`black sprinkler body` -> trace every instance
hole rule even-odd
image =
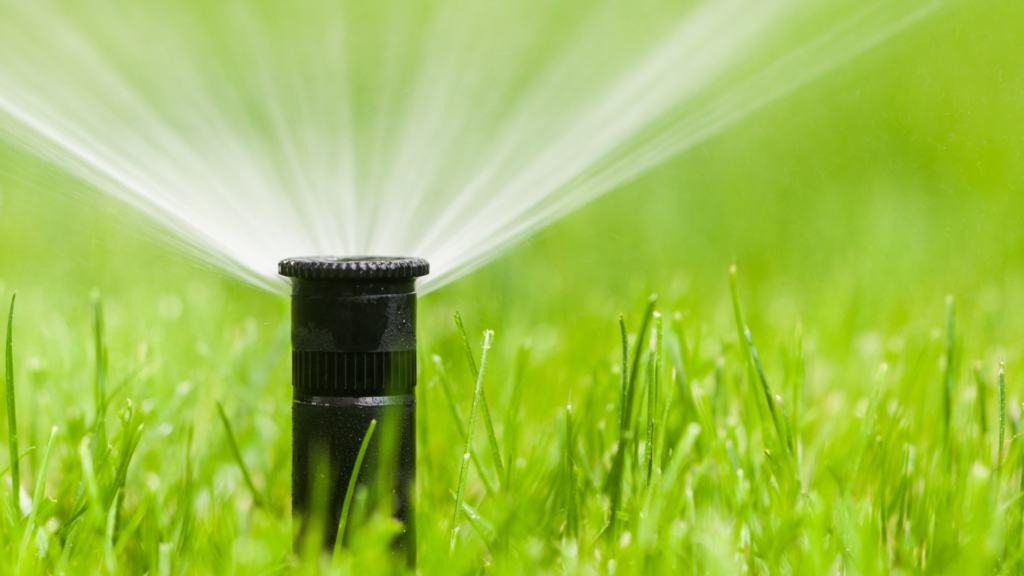
[[[298,524],[297,541],[308,536],[311,529],[319,530],[326,549],[334,546],[346,492],[361,445],[372,419],[378,423],[367,449],[356,482],[365,492],[368,511],[383,505],[390,506],[405,528],[395,541],[395,550],[415,562],[414,484],[415,474],[416,297],[415,279],[430,273],[427,261],[413,258],[368,257],[347,258],[310,257],[281,260],[278,273],[293,279],[292,316],[293,445],[292,494],[293,516]],[[342,544],[347,544],[358,527],[350,512]]]

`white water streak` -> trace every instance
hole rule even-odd
[[[578,14],[548,2],[496,3],[462,0],[440,2],[332,3],[305,0],[275,12],[275,5],[238,2],[219,5],[149,2],[137,5],[0,2],[0,129],[55,164],[150,216],[181,248],[246,281],[276,291],[285,287],[274,271],[279,258],[298,255],[413,255],[429,258],[433,271],[419,289],[431,291],[486,262],[507,246],[872,47],[932,11],[940,2],[881,1],[820,3],[809,0],[708,0],[687,3],[652,1],[639,11],[629,2],[606,1]]]

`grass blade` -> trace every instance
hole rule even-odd
[[[114,553],[114,534],[117,522],[117,506],[110,506],[106,518],[104,536],[104,554],[105,564],[108,573],[116,573],[116,557]],[[114,495],[114,501],[116,502],[122,494],[122,490],[117,490]]]
[[[625,324],[624,317],[620,315],[619,320],[622,348],[622,355],[620,385],[619,418],[619,425],[620,437],[624,434],[628,427],[629,418],[626,411],[626,401],[628,393],[629,381],[629,365],[628,334]]]
[[[174,547],[176,554],[180,556],[184,553],[191,542],[192,520],[193,522],[194,491],[193,464],[191,456],[191,451],[194,435],[194,426],[190,423],[187,429],[186,435],[185,468],[182,488],[179,495],[181,514],[178,524]],[[163,561],[160,566],[164,566]]]
[[[123,527],[118,536],[114,549],[115,556],[120,555],[128,544],[130,543],[143,520],[149,514],[152,503],[152,497],[150,496],[143,500],[126,526]]]
[[[751,360],[754,365],[764,396],[768,410],[773,421],[780,445],[785,450],[789,451],[789,445],[785,423],[782,419],[779,409],[776,403],[762,363],[760,359],[756,348],[752,340],[752,336],[748,327],[744,327],[744,333],[746,342],[749,348],[750,356]]]
[[[13,319],[14,309],[17,293],[12,295],[7,330],[5,354],[5,378],[9,441],[10,467],[12,478],[12,513],[20,519],[20,462],[18,444],[18,438],[16,414],[16,404],[13,369]]]
[[[998,377],[999,422],[999,433],[997,449],[997,457],[996,468],[1001,467],[1003,460],[1005,436],[1006,412],[1006,401],[1005,378],[1004,365],[1001,359]]]
[[[654,309],[658,298],[656,294],[652,294],[648,299],[648,303],[642,318],[640,329],[637,333],[637,339],[634,346],[634,352],[627,393],[626,404],[626,421],[630,426],[632,423],[635,385],[639,372],[640,361],[646,338],[647,338],[650,321],[654,313]]]
[[[678,476],[682,470],[683,465],[693,454],[693,449],[699,436],[703,432],[701,425],[695,422],[691,422],[687,426],[684,432],[673,451],[672,456],[662,475],[662,481],[664,486],[669,487],[674,486]]]
[[[680,354],[680,362],[687,374],[691,374],[693,370],[692,361],[695,359],[690,349],[686,335],[686,328],[682,312],[676,311],[673,315],[671,324],[672,330],[677,338]]]
[[[118,497],[118,493],[122,494],[127,480],[128,468],[141,439],[141,434],[144,428],[144,424],[134,425],[135,419],[135,411],[130,398],[121,413],[123,437],[119,452],[119,458],[114,479],[112,485],[108,488],[107,507],[118,506],[120,501]]]
[[[499,477],[499,484],[504,484],[505,474],[499,447],[493,425],[493,423],[484,391],[481,388],[481,405],[486,431],[494,465]],[[462,322],[461,315],[457,311],[455,314],[455,320],[463,342],[473,378],[477,380],[478,376],[476,364],[468,338]]]
[[[607,532],[609,538],[613,543],[618,537],[618,518],[622,504],[624,467],[629,435],[629,418],[627,410],[627,400],[630,383],[628,367],[629,354],[628,335],[625,324],[624,317],[620,314],[619,321],[621,340],[622,361],[621,365],[619,411],[619,431],[615,454],[608,478],[610,501],[609,528]]]
[[[978,420],[980,433],[983,439],[987,435],[988,429],[988,422],[986,406],[987,396],[988,391],[982,364],[980,361],[975,363],[974,370],[974,375],[976,386],[976,399],[978,410]]]
[[[578,535],[577,488],[575,464],[573,457],[574,434],[573,425],[571,396],[566,405],[566,441],[564,455],[565,459],[566,487],[566,537],[575,539]]]
[[[610,498],[609,528],[606,532],[611,542],[617,541],[624,489],[626,455],[633,437],[633,408],[640,357],[645,335],[657,301],[657,295],[653,294],[649,297],[635,345],[632,365],[630,369],[628,335],[623,315],[619,317],[622,347],[622,358],[620,384],[620,405],[619,432],[616,451],[607,482]]]
[[[655,452],[655,441],[657,433],[657,424],[658,406],[661,384],[662,362],[662,318],[660,313],[654,312],[655,332],[655,346],[650,361],[650,368],[652,375],[648,401],[648,434],[647,441],[648,445],[646,458],[647,474],[647,488],[649,489],[651,480],[654,470],[654,459],[661,456]]]
[[[888,364],[883,362],[880,366],[876,378],[876,385],[865,410],[856,442],[856,452],[851,470],[850,481],[856,480],[858,474],[862,456],[868,451],[869,442],[874,426],[874,420],[881,391],[883,385],[888,371]]]
[[[52,426],[51,432],[43,458],[40,470],[39,470],[33,495],[32,506],[28,516],[27,524],[23,532],[18,556],[19,562],[19,566],[26,553],[30,541],[35,531],[39,509],[45,496],[46,475],[50,459],[56,439],[58,430],[58,426]]]
[[[737,265],[734,261],[730,266],[729,271],[730,290],[733,308],[734,318],[736,325],[738,340],[738,352],[744,364],[749,364],[749,356],[746,352],[744,342],[744,331],[745,323],[742,314],[738,293],[738,282]]]
[[[490,348],[493,332],[489,330],[484,333],[484,339],[480,367],[477,377],[466,437],[466,445],[461,466],[459,483],[457,488],[455,508],[451,530],[450,547],[450,552],[454,551],[458,533],[458,520],[463,501],[470,457],[477,412],[480,402],[482,386],[488,352]]]
[[[76,543],[76,539],[78,524],[76,524],[70,531],[64,543],[63,550],[57,565],[56,574],[63,576],[66,574],[66,568],[70,558],[71,552]]]
[[[506,444],[506,478],[505,489],[510,491],[512,482],[512,472],[515,466],[515,460],[518,449],[518,419],[522,398],[525,367],[529,361],[530,348],[526,345],[522,345],[517,352],[515,362],[513,381],[513,387],[506,414],[506,418],[503,436]]]
[[[647,397],[647,420],[644,457],[643,463],[644,485],[645,494],[649,488],[653,469],[655,425],[655,417],[657,397],[657,385],[655,375],[655,359],[656,353],[652,352],[648,358]]]
[[[94,457],[95,451],[106,445],[105,417],[107,404],[106,395],[107,365],[107,354],[104,342],[104,327],[102,301],[98,290],[94,289],[91,294],[95,355],[94,399],[95,403],[96,432],[94,436]]]
[[[29,448],[22,452],[18,459],[19,463],[22,460],[30,453],[36,448],[34,446]],[[11,470],[11,465],[0,471],[0,479],[5,475]]]
[[[492,523],[485,519],[473,508],[467,502],[462,502],[462,509],[466,517],[470,524],[484,542],[486,546],[490,549],[496,537],[496,532]]]
[[[666,395],[662,407],[660,418],[656,425],[657,434],[655,443],[656,465],[656,469],[662,469],[664,450],[667,428],[666,424],[668,419],[674,397],[677,376],[675,370],[673,369],[670,376],[670,381],[668,386],[663,387]]]
[[[221,403],[217,400],[216,405],[221,420],[224,427],[233,456],[243,475],[244,482],[251,493],[257,507],[265,508],[267,505],[267,501],[257,489],[245,464],[229,421]]]
[[[467,433],[466,425],[462,415],[459,410],[451,382],[446,373],[441,357],[435,354],[432,358],[436,369],[451,413],[456,425],[458,433],[460,437],[465,437]],[[488,476],[484,466],[475,447],[471,447],[471,459],[478,472],[488,494],[493,495],[496,491]]]
[[[794,333],[794,372],[792,403],[792,417],[793,433],[799,437],[799,423],[800,405],[804,383],[806,375],[805,368],[805,361],[803,351],[803,328],[802,323],[798,318]]]
[[[1020,550],[1024,541],[1024,444],[1022,444],[1020,459],[1022,469],[1021,476],[1019,483],[1018,496],[1019,501],[1018,508],[1018,530],[1019,538],[1018,549]],[[1024,572],[1024,570],[1019,569],[1017,573]],[[1022,409],[1024,409],[1024,405],[1022,405]]]
[[[758,377],[755,372],[754,363],[750,353],[750,347],[746,341],[745,332],[746,325],[743,318],[738,292],[738,278],[737,265],[734,261],[730,266],[729,273],[730,289],[734,315],[737,331],[737,353],[741,362],[746,369],[748,386],[757,386]],[[772,416],[765,414],[765,408],[757,394],[743,394],[744,403],[753,402],[754,406],[747,408],[752,412],[758,414],[761,420],[761,425],[765,438],[769,437],[766,420]]]
[[[374,418],[370,423],[362,441],[347,487],[335,542],[333,557],[336,564],[339,560],[342,547],[342,542],[345,531],[351,505],[352,499],[360,470],[368,445],[371,439],[377,423]]]
[[[945,355],[946,361],[942,399],[943,399],[942,408],[944,440],[948,449],[952,439],[952,409],[954,389],[954,367],[955,325],[954,302],[952,295],[946,295],[946,332]]]

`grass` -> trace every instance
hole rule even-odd
[[[1024,163],[1019,131],[1022,57],[1019,2],[996,0],[943,14],[554,226],[474,274],[420,300],[417,477],[418,563],[423,574],[1017,574],[1024,571],[1024,387],[1024,249],[1018,215],[1024,212]],[[347,523],[364,527],[338,555],[293,554],[290,515],[290,398],[287,300],[252,290],[182,260],[104,198],[71,205],[64,197],[86,197],[82,184],[11,148],[0,148],[0,297],[18,300],[5,347],[5,455],[0,456],[0,574],[275,574],[378,573],[401,569],[387,546],[397,527],[356,489],[348,500]]]
[[[377,421],[372,419],[360,446],[360,449],[353,467],[353,471],[347,486],[334,546],[333,555],[336,561],[342,556],[343,541],[347,524],[353,496],[364,456],[368,445],[372,437]]]
[[[857,374],[836,377],[838,367],[807,349],[803,326],[779,336],[779,354],[764,358],[754,342],[769,338],[748,328],[736,265],[728,272],[730,320],[715,330],[696,329],[698,311],[670,311],[671,326],[663,328],[660,299],[652,296],[591,340],[605,349],[599,362],[546,417],[524,419],[524,400],[544,384],[545,370],[531,361],[526,345],[505,365],[496,358],[493,333],[486,331],[478,367],[463,320],[428,349],[441,351],[422,367],[420,404],[448,410],[421,411],[418,492],[419,566],[425,572],[715,573],[790,574],[972,571],[1009,574],[1023,570],[1024,445],[1019,412],[1007,409],[1007,377],[1002,366],[955,361],[970,339],[954,331],[951,300],[941,330],[904,333],[901,346],[890,345],[873,376],[860,385]],[[182,401],[195,392],[183,385],[168,386],[151,374],[99,401],[121,408],[105,445],[93,440],[104,426],[81,417],[52,421],[40,463],[21,478],[34,491],[4,497],[0,571],[7,573],[322,573],[402,569],[386,551],[395,526],[386,513],[368,509],[350,485],[343,519],[366,527],[332,556],[291,555],[287,467],[278,467],[252,427],[253,412],[240,395],[218,394],[237,408]],[[287,398],[286,357],[272,339],[240,339],[223,365],[238,367],[273,352],[269,396]],[[32,388],[8,379],[9,432],[39,418]],[[984,383],[992,372],[998,388],[999,429],[987,427]],[[485,389],[507,410],[503,422],[479,423]],[[96,355],[114,345],[93,322],[89,327]],[[287,451],[286,428],[268,451]],[[17,364],[16,349],[8,346],[7,365]],[[117,363],[107,377],[118,381]]]

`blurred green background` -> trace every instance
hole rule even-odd
[[[1024,342],[1024,322],[1010,321],[1024,313],[1024,262],[1020,221],[1024,204],[1024,7],[1018,0],[949,5],[898,36],[575,213],[510,250],[477,272],[422,299],[421,328],[427,351],[454,329],[450,313],[460,309],[471,331],[498,330],[498,364],[510,362],[512,347],[531,337],[541,363],[546,355],[565,359],[550,368],[553,381],[586,375],[615,348],[617,313],[634,312],[649,292],[661,293],[665,309],[678,308],[712,333],[728,333],[726,270],[735,256],[754,330],[772,328],[769,343],[779,341],[801,317],[817,353],[842,361],[872,336],[941,325],[944,294],[956,295],[962,322],[973,328],[978,349],[1000,342],[1012,364]],[[113,356],[135,354],[141,342],[172,362],[163,363],[169,378],[188,379],[221,345],[209,337],[249,325],[259,339],[271,339],[287,310],[287,300],[254,290],[173,252],[162,239],[142,233],[141,218],[7,143],[0,146],[0,272],[5,296],[19,290],[18,328],[28,350],[22,353],[56,363],[45,351],[46,331],[58,325],[87,334],[90,290],[97,286],[105,297]],[[84,192],[69,200],[69,189]]]

